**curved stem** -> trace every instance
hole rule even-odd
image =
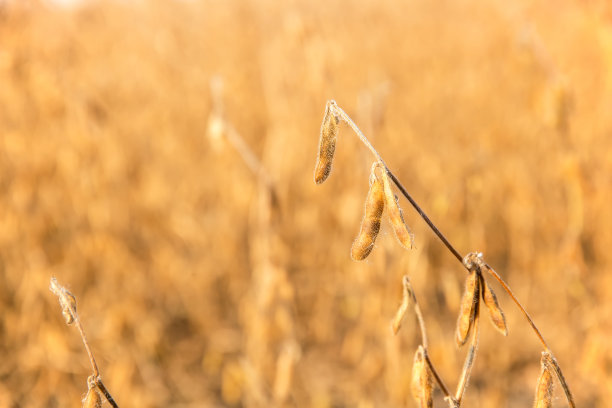
[[[100,377],[98,377],[100,376],[96,377],[95,382],[98,387],[104,395],[107,400],[112,407],[115,408],[119,408],[117,404],[107,389],[104,385]]]
[[[76,311],[70,311],[74,319],[74,322],[78,330],[91,363],[94,378],[99,378],[99,370],[94,357],[87,340],[82,325]]]
[[[491,276],[493,276],[508,294],[527,320],[538,338],[544,347],[546,351],[550,352],[549,348],[541,333],[530,316],[526,310],[519,301],[510,288],[497,272],[489,265],[485,262],[484,265],[489,272]]]
[[[575,408],[575,403],[560,366],[557,361],[552,352],[549,348],[541,333],[526,310],[518,300],[510,288],[496,271],[489,265],[485,263],[484,265],[492,276],[498,281],[524,315],[538,338],[544,347],[546,352],[550,354],[553,367],[557,377],[563,388],[567,399],[571,407]]]
[[[344,120],[348,124],[361,140],[377,159],[377,160],[383,164],[388,172],[388,169],[382,158],[367,138],[361,131],[345,111],[337,105],[337,104],[334,100],[330,100],[329,103],[332,110],[334,112]]]
[[[90,387],[90,378],[102,392],[109,403],[114,408],[119,408],[117,404],[101,380],[100,373],[92,351],[88,342],[82,325],[78,315],[76,304],[76,299],[73,294],[69,292],[66,288],[62,286],[57,282],[56,278],[52,277],[50,281],[50,290],[58,297],[64,316],[68,319],[66,323],[70,324],[74,323],[78,330],[91,363],[93,374],[88,379],[88,387]]]
[[[430,219],[427,215],[411,196],[404,187],[396,176],[386,167],[387,173],[402,194],[410,203],[414,207],[417,212],[427,224],[430,228],[438,237],[452,254],[462,263],[463,257],[452,245],[448,240]]]
[[[361,140],[377,159],[381,163],[385,166],[387,173],[402,194],[410,203],[425,222],[446,247],[453,255],[464,267],[469,272],[471,268],[463,262],[464,258],[454,247],[411,196],[399,180],[389,169],[378,152],[374,148],[370,142],[347,114],[339,107],[335,101],[332,100],[328,102],[331,106],[334,112],[338,114],[353,130]],[[564,389],[567,399],[571,407],[576,408],[572,395],[566,382],[560,367],[553,356],[541,333],[530,316],[509,287],[496,271],[483,261],[481,265],[487,268],[489,272],[501,285],[511,298],[515,304],[521,311],[527,320],[546,351],[550,353],[557,376]],[[473,330],[474,330],[472,343],[465,363],[464,368],[457,392],[456,398],[449,396],[450,401],[458,406],[460,403],[472,367],[478,340],[478,333],[479,329],[478,314],[478,309],[474,324]],[[437,380],[439,379],[429,359],[427,358],[428,363]],[[420,309],[416,316],[419,317]],[[428,349],[424,346],[425,351]],[[423,324],[422,333],[424,328]]]
[[[435,380],[445,397],[455,403],[455,400],[449,391],[446,385],[435,368],[428,354],[428,343],[425,325],[423,316],[407,274],[403,276],[403,284],[405,292],[410,298],[418,322],[421,335],[421,344],[423,351],[424,358]]]
[[[571,407],[575,408],[575,404],[571,392],[563,374],[561,368],[553,354],[549,350],[550,360],[558,379],[563,389],[567,399]]]
[[[372,153],[376,157],[379,162],[383,164],[387,173],[404,196],[411,204],[423,219],[454,256],[461,262],[463,258],[459,252],[455,249],[442,233],[435,225],[407,191],[396,176],[392,173],[380,155],[367,138],[343,109],[339,107],[334,100],[329,101],[332,110],[340,116],[352,129],[360,139]]]

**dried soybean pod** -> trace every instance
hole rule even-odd
[[[411,387],[413,395],[418,404],[419,407],[424,408],[433,408],[433,382],[432,375],[425,360],[423,347],[420,345],[415,354],[413,365]]]
[[[402,302],[399,307],[395,315],[391,325],[393,333],[397,334],[401,326],[402,321],[406,313],[410,303],[410,295],[411,297],[410,291],[408,277],[404,276],[402,281],[403,283],[403,293]]]
[[[497,330],[505,336],[507,336],[508,332],[505,317],[498,303],[497,298],[493,291],[486,282],[483,276],[481,281],[482,291],[482,298],[489,312],[490,317],[492,322]]]
[[[535,399],[533,407],[536,408],[551,408],[552,406],[553,381],[550,364],[547,359],[551,357],[548,352],[542,352],[541,365],[541,372],[537,383]]]
[[[470,271],[469,275],[466,280],[465,288],[461,303],[460,311],[457,323],[456,338],[457,346],[462,346],[466,341],[474,320],[477,302],[479,301],[479,279],[478,274],[474,271]]]
[[[319,150],[315,169],[314,178],[316,184],[320,184],[324,182],[330,174],[332,165],[333,158],[335,151],[338,129],[339,119],[332,108],[335,106],[335,101],[332,100],[327,102],[324,116],[320,131]]]
[[[76,299],[74,295],[64,287],[60,285],[55,277],[52,277],[50,281],[50,289],[58,298],[60,305],[62,309],[62,313],[64,317],[67,324],[69,325],[74,322],[74,317],[76,314]]]
[[[89,388],[86,396],[84,400],[83,399],[83,403],[82,407],[85,408],[101,408],[102,404],[102,401],[100,396],[96,388],[94,387],[90,387],[92,388]]]
[[[388,211],[387,212],[389,218],[396,236],[401,245],[407,249],[412,249],[414,246],[414,236],[404,221],[402,211],[398,203],[397,197],[394,195],[386,168],[383,166],[381,167],[385,199],[385,204]]]
[[[374,163],[370,177],[370,188],[366,200],[364,214],[359,233],[351,248],[351,257],[355,260],[363,260],[368,256],[374,247],[374,243],[380,229],[382,215],[384,208],[384,200],[383,187],[381,181],[374,174],[378,163]]]

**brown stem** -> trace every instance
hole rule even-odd
[[[550,357],[550,362],[551,362],[557,377],[565,393],[567,399],[571,407],[575,408],[575,405],[572,394],[567,383],[563,374],[561,368],[553,354],[548,350]]]
[[[119,408],[117,404],[103,383],[100,375],[98,367],[91,349],[86,337],[85,333],[77,313],[76,310],[69,309],[83,342],[85,348],[90,360],[96,385],[104,395],[110,405],[114,408]]]
[[[92,368],[94,377],[97,378],[99,377],[99,370],[92,352],[88,342],[86,338],[85,333],[77,313],[71,310],[70,312],[73,316],[74,322],[79,332],[90,361]]]
[[[516,297],[510,288],[497,272],[489,265],[485,263],[484,265],[491,275],[496,279],[511,298],[515,304],[521,311],[529,323],[538,338],[544,347],[546,351],[550,352],[549,348],[541,333],[528,313]]]
[[[68,313],[72,319],[67,321],[67,324],[74,323],[78,330],[91,363],[93,373],[92,376],[97,387],[101,390],[105,397],[113,408],[119,408],[117,404],[103,383],[100,376],[99,370],[92,351],[88,342],[82,325],[79,318],[76,307],[76,299],[67,289],[60,285],[55,278],[51,278],[50,286],[50,290],[58,297],[63,313]]]
[[[463,264],[463,257],[452,245],[448,240],[430,219],[427,215],[411,196],[395,175],[386,166],[386,171],[395,184],[404,196],[410,203],[415,209],[430,228],[438,237],[452,254]]]
[[[428,344],[426,330],[424,321],[421,310],[408,277],[406,274],[403,278],[403,282],[404,288],[408,291],[419,326],[420,331],[424,358],[437,383],[445,397],[454,402],[454,399],[432,363],[428,354]]]
[[[395,175],[391,172],[382,159],[382,158],[370,142],[347,114],[337,105],[335,101],[331,101],[334,111],[350,126],[360,139],[384,166],[389,176],[400,191],[430,228],[457,260],[470,272],[470,267],[463,262],[464,258],[454,247],[430,219],[427,215],[411,196]],[[546,350],[553,355],[539,330],[525,309],[502,278],[487,263],[481,263],[488,269],[490,274],[498,281],[509,295],[528,321],[534,331]],[[474,324],[474,330],[472,344],[465,363],[464,370],[458,391],[456,402],[460,403],[461,397],[464,391],[465,385],[469,376],[469,372],[473,364],[475,350],[477,345],[478,325],[478,318],[476,317]],[[553,357],[555,369],[557,376],[563,387],[568,401],[571,407],[575,408],[575,404],[571,393],[563,375],[560,367]],[[456,400],[451,398],[451,402]]]
[[[107,400],[112,407],[115,408],[119,408],[119,407],[103,383],[100,377],[98,376],[95,381],[97,386],[104,395]]]

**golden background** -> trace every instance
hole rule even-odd
[[[76,295],[79,313],[107,386],[121,407],[414,407],[409,381],[413,356],[420,339],[412,313],[395,338],[388,327],[401,298],[401,276],[409,274],[426,319],[432,360],[451,389],[456,386],[466,349],[455,348],[454,332],[465,272],[403,199],[404,216],[416,235],[416,250],[402,250],[386,223],[369,258],[360,264],[349,259],[350,244],[359,230],[372,156],[346,126],[341,127],[332,175],[321,187],[312,182],[319,130],[326,100],[334,98],[370,138],[389,166],[460,252],[480,251],[507,281],[535,319],[564,370],[579,407],[606,407],[612,390],[612,274],[612,8],[604,1],[365,0],[357,2],[323,1],[144,1],[88,2],[76,7],[55,7],[43,1],[0,1],[0,407],[77,407],[86,390],[89,363],[77,331],[64,323],[58,302],[48,288],[53,275]],[[510,335],[503,339],[484,318],[480,346],[464,407],[531,407],[542,347],[506,294],[492,281],[508,320]],[[248,145],[265,170],[255,175],[225,135],[230,126]],[[270,201],[261,179],[273,182],[278,200]],[[557,384],[553,406],[568,406]],[[435,406],[446,406],[437,391]]]

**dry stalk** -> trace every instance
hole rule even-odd
[[[212,143],[219,141],[227,141],[235,150],[239,156],[256,178],[257,184],[257,199],[253,208],[249,239],[252,270],[252,287],[246,321],[247,343],[246,347],[247,361],[245,368],[247,376],[247,385],[250,389],[256,406],[283,406],[290,399],[294,380],[294,370],[301,356],[301,351],[294,334],[292,305],[294,291],[291,280],[285,267],[284,250],[284,242],[279,230],[281,223],[281,212],[277,189],[268,170],[224,114],[222,92],[222,79],[216,78],[211,81],[210,87],[213,106],[209,117],[208,136]],[[275,366],[272,376],[265,376],[269,366]]]
[[[88,393],[85,402],[89,403],[95,400],[95,396],[90,395],[98,392],[93,388],[97,387],[103,394],[112,407],[118,408],[118,406],[102,381],[99,370],[84,331],[77,312],[76,299],[72,293],[58,283],[55,277],[52,277],[50,281],[50,290],[57,296],[62,309],[62,313],[68,325],[74,324],[79,332],[91,364],[93,373],[88,379]],[[90,405],[95,407],[97,405]]]
[[[276,191],[268,172],[241,135],[230,122],[225,117],[222,94],[223,92],[223,81],[219,78],[214,78],[210,84],[210,91],[213,108],[208,119],[208,126],[206,134],[213,146],[221,144],[226,141],[233,147],[248,168],[269,191],[273,196],[273,201],[276,201]]]
[[[539,330],[525,309],[499,274],[484,261],[482,254],[473,252],[464,257],[460,254],[411,196],[403,185],[389,169],[378,152],[345,111],[340,108],[335,101],[329,100],[326,106],[324,121],[330,117],[337,118],[349,125],[354,132],[375,157],[378,164],[383,167],[386,174],[400,191],[447,249],[464,267],[472,277],[468,277],[468,282],[459,320],[457,338],[458,344],[463,344],[471,330],[472,336],[469,350],[461,375],[455,396],[453,397],[443,389],[450,407],[459,407],[469,379],[477,349],[479,328],[479,305],[481,296],[488,309],[494,326],[503,334],[508,334],[504,316],[493,292],[484,279],[483,273],[485,269],[496,279],[525,317],[536,335],[544,347],[550,366],[559,380],[563,388],[570,407],[575,408],[575,402],[559,365],[553,355]],[[426,339],[421,315],[416,308],[423,338],[423,355],[428,364],[437,383],[443,388],[435,371],[427,355]],[[394,320],[393,327],[394,331],[398,330],[406,308],[404,301]],[[328,155],[329,162],[324,165],[330,168],[333,155]],[[337,135],[337,130],[334,124],[334,140]],[[329,173],[318,182],[323,182]]]
[[[413,366],[413,379],[415,370],[420,373],[422,368],[415,367],[420,352],[422,355],[422,359],[426,365],[429,372],[449,403],[455,404],[455,399],[450,393],[446,385],[435,368],[428,354],[428,341],[426,329],[422,313],[410,282],[408,276],[404,275],[402,280],[403,288],[403,295],[402,302],[392,322],[392,328],[395,334],[398,332],[409,305],[412,304],[414,312],[418,322],[421,336],[421,344],[415,356],[415,366]],[[420,393],[414,391],[415,387],[413,385],[413,392],[418,401],[422,403],[422,397],[417,397]]]

